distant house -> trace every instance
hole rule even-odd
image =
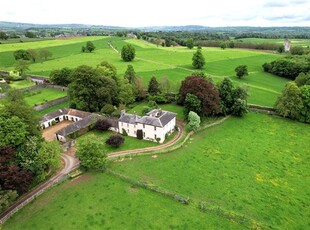
[[[142,132],[143,138],[144,140],[158,141],[162,144],[165,140],[166,136],[170,134],[174,131],[176,123],[176,114],[171,112],[155,109],[150,112],[145,116],[140,117],[136,114],[128,114],[123,110],[120,117],[118,121],[118,125],[119,133],[127,132],[128,136],[137,137],[137,132]]]
[[[291,44],[291,42],[287,39],[285,39],[284,44],[284,52],[290,52]]]

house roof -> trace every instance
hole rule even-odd
[[[71,109],[63,108],[45,115],[40,119],[40,122],[45,122],[60,116],[65,115],[69,115],[81,118],[84,118],[90,115],[91,113],[78,110],[75,109]]]
[[[97,114],[90,114],[90,115],[82,119],[71,124],[56,132],[56,134],[63,136],[66,136],[75,132],[81,129],[85,128],[94,123],[99,119],[103,117]]]
[[[155,110],[153,110],[146,114],[148,115],[142,117],[138,116],[135,114],[130,114],[123,112],[122,113],[120,118],[119,119],[120,122],[123,122],[133,124],[137,124],[137,123],[149,125],[159,127],[163,127],[168,123],[174,118],[176,117],[176,114],[168,111],[153,109]]]

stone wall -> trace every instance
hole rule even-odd
[[[50,107],[64,102],[68,101],[68,97],[66,95],[65,97],[59,98],[45,103],[41,105],[35,106],[34,109],[35,111],[39,111]]]

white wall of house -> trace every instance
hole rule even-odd
[[[82,120],[82,118],[74,116],[68,115],[62,115],[58,117],[56,117],[54,118],[49,120],[42,123],[41,124],[42,128],[46,128],[50,126],[52,126],[52,122],[54,121],[57,122],[56,119],[59,118],[59,122],[66,120],[69,120],[75,122],[81,120]],[[68,119],[65,118],[67,117]]]
[[[136,134],[137,130],[141,129],[143,132],[143,139],[152,141],[156,142],[156,138],[160,138],[160,143],[163,143],[165,140],[165,136],[168,132],[168,134],[172,133],[176,124],[176,119],[174,118],[168,123],[163,127],[156,127],[151,125],[147,125],[139,123],[135,124],[131,124],[123,122],[118,122],[119,126],[119,133],[122,133],[122,130],[125,129],[128,135],[129,136],[133,137],[137,137]]]
[[[55,134],[55,140],[56,138],[56,141],[58,136],[58,140],[62,142],[66,142],[67,140],[64,136],[57,134]]]

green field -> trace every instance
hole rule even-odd
[[[284,40],[285,39],[274,39],[256,38],[242,38],[237,40],[241,40],[244,42],[263,43],[272,43],[283,44]],[[295,46],[310,46],[310,39],[288,39],[290,40],[292,45]]]
[[[112,165],[113,169],[134,178],[148,182],[173,192],[188,196],[197,202],[204,201],[213,206],[218,207],[224,210],[246,216],[268,226],[279,229],[307,229],[310,223],[308,215],[310,211],[309,200],[310,185],[309,180],[309,157],[310,141],[309,125],[261,114],[251,113],[244,118],[231,118],[221,125],[201,132],[193,137],[186,146],[172,153],[161,155],[155,160],[148,156],[135,158],[130,161],[119,162]]]
[[[169,198],[163,197],[155,193],[142,189],[133,187],[129,184],[106,174],[96,173],[88,173],[75,181],[62,184],[53,188],[49,192],[45,193],[29,205],[25,207],[17,214],[7,221],[3,228],[5,230],[21,229],[25,230],[54,229],[87,229],[91,230],[102,229],[217,229],[240,229],[240,226],[218,217],[212,214],[203,213],[194,208],[175,202]]]
[[[137,138],[127,136],[123,136],[125,139],[124,143],[118,148],[113,147],[108,145],[104,145],[104,148],[106,153],[111,153],[111,152],[128,150],[148,147],[157,146],[158,144],[154,142],[142,140],[138,140]],[[116,133],[115,132],[109,131],[104,132],[92,131],[82,136],[77,139],[77,143],[86,139],[94,141],[94,142],[103,143],[112,135]]]
[[[30,106],[34,106],[39,105],[44,103],[58,98],[63,97],[67,95],[67,92],[62,91],[54,89],[47,88],[43,89],[25,92],[25,100]]]
[[[19,81],[12,81],[14,82],[10,83],[10,87],[14,89],[19,89],[29,87],[35,85],[35,83],[31,81],[27,80],[23,80]]]
[[[145,87],[152,76],[161,77],[166,76],[171,82],[171,90],[177,92],[181,81],[194,70],[191,65],[192,54],[196,51],[181,47],[159,47],[141,40],[130,39],[114,37],[83,37],[74,39],[60,40],[51,40],[27,43],[7,44],[1,45],[0,60],[0,69],[12,70],[15,61],[13,57],[13,52],[18,49],[26,49],[30,48],[37,49],[45,47],[53,53],[52,58],[46,61],[35,63],[30,66],[30,73],[47,76],[52,70],[67,67],[73,68],[83,64],[95,67],[102,61],[107,61],[117,67],[119,77],[122,77],[129,63],[122,61],[119,55],[107,45],[110,40],[117,50],[121,50],[122,46],[129,43],[135,46],[136,52],[136,59],[131,63],[138,75],[142,77]],[[203,70],[205,73],[213,76],[215,81],[219,81],[225,76],[229,76],[237,84],[241,84],[248,87],[250,96],[249,102],[263,105],[272,106],[283,88],[287,80],[263,72],[262,68],[262,64],[276,59],[280,57],[279,55],[255,51],[232,49],[221,50],[220,48],[204,48],[203,50],[206,60],[206,64]],[[240,80],[235,77],[234,69],[236,65],[247,64],[250,74],[244,79]],[[92,53],[81,53],[81,48],[87,40],[92,40],[97,49]]]

